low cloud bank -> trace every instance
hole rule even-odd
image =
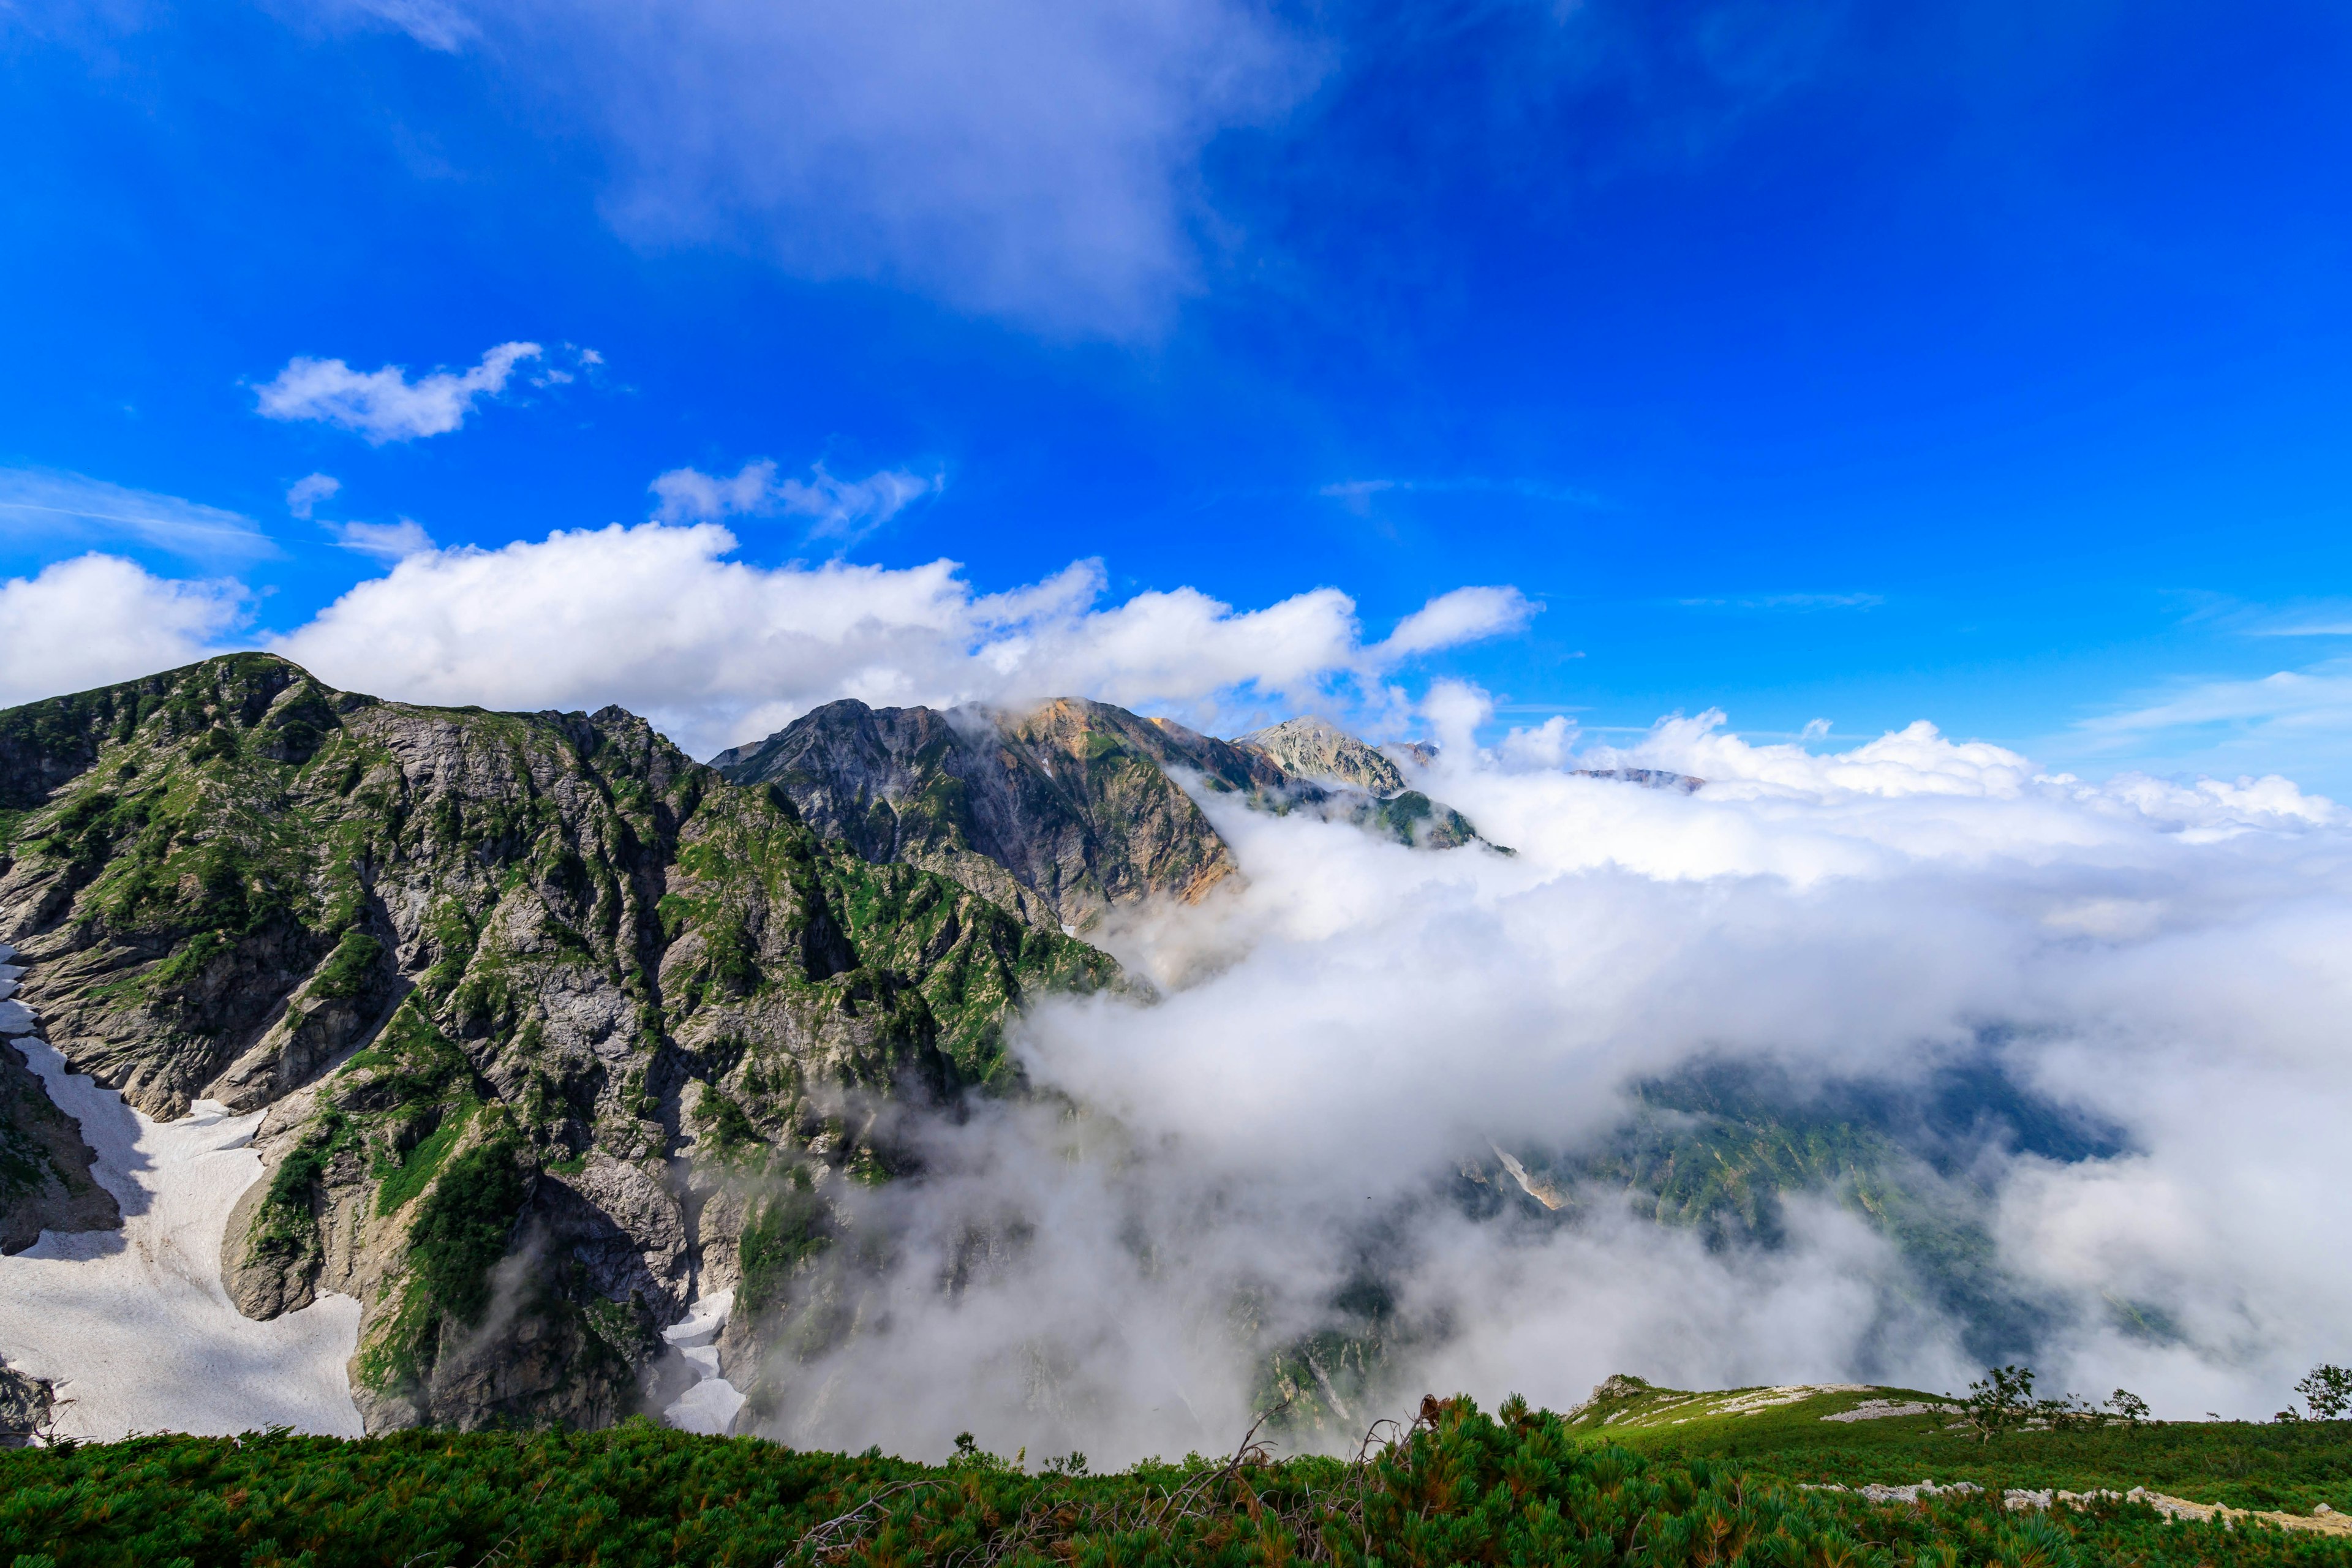
[[[1105,939],[1165,989],[1162,1001],[1057,1000],[1025,1019],[1016,1047],[1034,1081],[1084,1110],[997,1108],[922,1134],[928,1174],[874,1198],[896,1248],[859,1335],[831,1354],[779,1367],[786,1398],[772,1429],[796,1441],[939,1454],[963,1427],[1001,1447],[1114,1458],[1230,1444],[1275,1355],[1339,1415],[1297,1441],[1327,1444],[1426,1388],[1570,1404],[1611,1371],[1685,1385],[1864,1379],[1950,1390],[1980,1371],[1988,1342],[2030,1356],[2048,1384],[2098,1396],[2121,1384],[2173,1416],[2267,1416],[2315,1361],[2342,1358],[2352,1255],[2330,1241],[2352,1157],[2334,1132],[2352,1112],[2352,1058],[2340,1035],[2352,991],[2346,815],[2280,779],[2182,787],[2135,777],[2095,786],[1921,725],[1839,754],[1747,744],[1709,714],[1612,752],[1528,731],[1488,750],[1450,747],[1423,782],[1517,853],[1412,851],[1329,823],[1262,816],[1204,794],[1250,879],[1232,896],[1139,920]],[[1844,1175],[1791,1195],[1762,1240],[1664,1222],[1656,1194],[1580,1161],[1639,1110],[1628,1089],[1705,1064],[1755,1069],[1802,1095],[1840,1084],[1925,1089],[1963,1070],[1996,1091],[1946,1137],[1945,1167],[1891,1165],[1984,1239],[1965,1300],[1935,1285],[1956,1266],[1876,1218]],[[1561,763],[1695,768],[1710,781],[1696,795],[1571,774]],[[2108,1129],[2083,1150],[2012,1135],[2000,1094],[2064,1124]],[[1553,1212],[1515,1192],[1498,1152],[1557,1183]],[[1373,1377],[1350,1376],[1368,1340],[1380,1342]]]

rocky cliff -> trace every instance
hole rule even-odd
[[[1262,757],[1161,721],[1149,721],[1107,704],[1065,699],[1024,713],[998,715],[976,710],[876,709],[851,700],[824,705],[761,743],[723,753],[713,763],[730,781],[779,788],[810,824],[874,862],[902,861],[935,869],[1035,923],[1082,930],[1112,906],[1159,895],[1193,901],[1236,871],[1229,848],[1167,770],[1192,769],[1210,788],[1249,792],[1282,789],[1287,775]]]

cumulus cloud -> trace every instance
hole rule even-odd
[[[257,412],[273,420],[321,422],[359,434],[374,446],[444,434],[458,429],[479,397],[502,393],[519,363],[542,355],[538,343],[513,342],[491,347],[476,365],[461,372],[438,370],[411,382],[402,366],[387,365],[372,372],[356,372],[342,360],[295,356],[272,380],[256,388]]]
[[[22,702],[153,673],[205,657],[245,620],[249,595],[236,583],[177,581],[155,577],[135,563],[115,556],[93,553],[50,564],[36,576],[0,581],[0,704]]]
[[[30,468],[0,468],[0,534],[48,543],[77,539],[129,540],[191,560],[225,563],[275,554],[276,547],[257,523],[242,514],[167,495],[136,489],[67,471]]]
[[[360,0],[364,12],[405,26],[427,47],[454,47],[478,28],[500,59],[563,113],[593,113],[621,175],[606,210],[622,232],[651,243],[724,241],[753,246],[802,277],[876,279],[1065,333],[1149,333],[1201,273],[1196,231],[1208,217],[1196,169],[1204,148],[1225,130],[1270,122],[1311,88],[1320,68],[1309,48],[1257,0],[1151,0],[1114,7],[1072,7],[1039,0],[828,0],[789,5],[695,0],[654,10],[613,1],[468,7],[413,0]]]
[[[1075,693],[1212,715],[1225,694],[1244,691],[1308,699],[1335,680],[1370,679],[1410,656],[1486,635],[1509,625],[1508,606],[1491,589],[1444,596],[1410,620],[1402,646],[1366,645],[1350,599],[1328,587],[1244,612],[1191,588],[1145,592],[1116,605],[1097,606],[1106,583],[1099,565],[1083,562],[1044,582],[1009,594],[977,594],[946,560],[903,570],[838,563],[764,568],[728,558],[738,542],[723,526],[647,524],[554,533],[493,551],[464,547],[409,552],[385,576],[362,583],[276,646],[336,684],[405,699],[526,709],[593,707],[616,701],[646,714],[698,755],[766,733],[820,701],[848,695],[880,704],[1015,701]]]
[[[778,466],[771,459],[754,459],[730,477],[715,477],[688,467],[658,475],[649,488],[658,499],[656,517],[662,521],[717,521],[732,515],[806,518],[810,535],[852,543],[874,531],[913,503],[944,489],[944,473],[922,475],[902,468],[878,470],[860,479],[842,479],[831,474],[822,461],[812,465],[808,479],[779,478]]]
[[[1163,995],[1054,1000],[1024,1020],[1013,1044],[1033,1080],[1083,1109],[1074,1115],[998,1107],[919,1135],[925,1175],[877,1197],[897,1260],[871,1283],[874,1326],[827,1357],[775,1370],[787,1394],[774,1431],[795,1441],[938,1454],[962,1426],[998,1445],[1121,1458],[1232,1441],[1270,1352],[1289,1346],[1360,1425],[1431,1388],[1567,1405],[1618,1370],[1689,1387],[1856,1378],[1951,1389],[1981,1368],[1970,1334],[2002,1334],[2057,1387],[2138,1390],[2167,1415],[2267,1415],[2302,1370],[2343,1352],[2330,1305],[2352,1291],[2352,1253],[2319,1245],[2352,1163],[2326,1131],[2352,1113],[2352,1065],[2336,1035],[2352,992],[2352,820],[2282,780],[2189,788],[2138,778],[2095,786],[1919,725],[1833,754],[1745,742],[1712,717],[1666,723],[1640,745],[1526,765],[1541,743],[1444,751],[1420,781],[1518,852],[1419,852],[1305,816],[1270,816],[1203,792],[1248,880],[1202,905],[1154,911],[1097,932]],[[1969,1143],[1951,1188],[1911,1173],[1988,1238],[1985,1279],[2029,1306],[2025,1324],[1984,1325],[1936,1293],[1925,1266],[1832,1184],[1788,1205],[1778,1244],[1706,1247],[1607,1180],[1570,1186],[1558,1212],[1514,1202],[1496,1147],[1528,1161],[1594,1146],[1629,1114],[1628,1085],[1700,1064],[1747,1064],[1803,1088],[1861,1080],[1893,1091],[1968,1063],[2116,1136],[2080,1159]],[[1390,1383],[1349,1393],[1334,1341],[1297,1352],[1302,1334],[1349,1325],[1381,1342]],[[1706,763],[1712,781],[1695,795],[1573,774],[1571,766]],[[1370,1282],[1387,1306],[1373,1327],[1335,1304]]]

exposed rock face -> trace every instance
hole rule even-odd
[[[1476,829],[1463,815],[1411,787],[1398,758],[1423,767],[1435,754],[1426,745],[1400,746],[1393,756],[1340,731],[1327,720],[1311,715],[1237,738],[1233,744],[1266,758],[1301,784],[1293,786],[1292,798],[1326,816],[1346,820],[1376,834],[1430,849],[1452,848],[1480,841]]]
[[[1307,716],[1235,738],[1234,746],[1260,752],[1290,775],[1307,779],[1334,780],[1386,798],[1411,787],[1393,759],[1342,731],[1323,717]]]
[[[44,1229],[70,1232],[119,1227],[121,1222],[118,1203],[91,1175],[94,1153],[83,1141],[79,1125],[53,1104],[42,1082],[13,1043],[0,1042],[0,1252],[14,1254],[32,1246]]]
[[[47,1380],[33,1377],[0,1363],[0,1448],[22,1447],[46,1426],[54,1401],[53,1389]]]
[[[0,716],[0,935],[22,948],[26,990],[66,1060],[156,1118],[179,1116],[198,1095],[270,1111],[256,1142],[268,1167],[228,1226],[224,1278],[242,1310],[267,1317],[340,1289],[364,1302],[353,1389],[370,1426],[603,1424],[638,1408],[667,1325],[704,1278],[744,1275],[740,1234],[766,1211],[697,1177],[714,1160],[797,1181],[818,1206],[847,1178],[881,1179],[899,1162],[875,1111],[896,1097],[938,1099],[1003,1076],[1000,1020],[1034,990],[1115,983],[1110,959],[946,879],[905,864],[875,865],[813,831],[779,792],[731,786],[625,713],[515,715],[415,708],[331,689],[279,658],[244,654]],[[55,1181],[8,1198],[8,1227],[98,1221],[37,1079],[0,1060],[10,1122],[54,1153]]]
[[[1025,713],[873,708],[851,700],[824,705],[763,742],[721,753],[712,764],[733,782],[774,784],[820,832],[852,845],[869,862],[902,861],[937,870],[1034,923],[1083,930],[1110,907],[1157,896],[1194,901],[1237,871],[1229,848],[1171,772],[1191,773],[1212,792],[1237,794],[1262,810],[1307,810],[1425,848],[1448,848],[1477,841],[1475,828],[1457,813],[1412,788],[1395,761],[1319,719],[1296,721],[1229,743],[1107,704],[1064,698]]]
[[[875,709],[851,700],[822,706],[764,742],[722,753],[713,764],[733,782],[777,785],[812,826],[874,862],[902,861],[937,870],[1036,924],[1084,927],[1111,906],[1157,895],[1193,901],[1236,871],[1230,850],[1166,769],[1191,768],[1213,789],[1277,790],[1291,781],[1265,758],[1162,721],[1148,721],[1110,705],[1063,699],[1024,714],[992,715],[977,710]]]
[[[1629,767],[1623,768],[1572,770],[1571,776],[1594,778],[1633,784],[1649,788],[1675,791],[1685,795],[1695,793],[1705,784],[1706,780],[1664,770]]]

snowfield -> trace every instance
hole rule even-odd
[[[68,1072],[60,1054],[31,1032],[38,1023],[22,1004],[0,1000],[0,1024],[98,1154],[93,1173],[121,1205],[121,1230],[43,1235],[32,1248],[0,1259],[0,1354],[11,1367],[52,1381],[60,1402],[57,1428],[75,1437],[107,1439],[161,1430],[219,1436],[281,1425],[310,1433],[358,1436],[362,1423],[348,1390],[346,1365],[356,1347],[362,1305],[351,1297],[332,1295],[270,1322],[251,1321],[235,1310],[221,1282],[220,1252],[229,1211],[262,1170],[248,1144],[263,1113],[235,1116],[215,1101],[197,1101],[190,1115],[169,1124],[152,1121],[86,1076]],[[0,999],[13,994],[20,971],[0,964]]]

